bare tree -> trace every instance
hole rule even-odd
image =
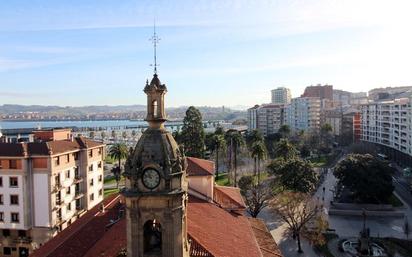
[[[301,232],[305,231],[305,226],[318,215],[320,208],[319,204],[312,199],[310,195],[304,193],[286,191],[276,196],[271,202],[270,206],[273,211],[285,222],[287,223],[289,231],[292,233],[293,239],[297,239],[298,248],[298,252],[301,253],[303,252],[301,246]]]
[[[256,218],[263,208],[265,208],[268,204],[268,203],[272,196],[270,188],[264,183],[257,183],[254,177],[250,176],[244,176],[239,180],[238,184],[246,203],[248,212],[252,217]]]

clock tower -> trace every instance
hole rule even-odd
[[[164,97],[167,91],[166,85],[160,83],[156,70],[150,83],[146,82],[144,90],[147,96],[147,116],[145,120],[150,124],[143,134],[127,160],[125,165],[126,187],[123,191],[126,203],[127,229],[127,251],[129,257],[189,257],[189,246],[187,236],[187,194],[186,161],[171,133],[164,128],[164,123],[166,119],[164,103]]]

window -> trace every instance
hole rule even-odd
[[[66,190],[66,194],[69,195],[71,194],[71,186],[69,186]]]
[[[2,160],[0,160],[0,169],[4,168],[3,167],[2,164]]]
[[[10,235],[10,230],[8,229],[4,229],[3,232],[3,236],[5,237],[9,237]]]
[[[78,160],[79,159],[79,155],[76,151],[76,153],[73,153],[74,159],[74,160]]]
[[[3,196],[4,195],[0,194],[0,205],[3,205],[4,204],[3,200]]]
[[[99,196],[102,196],[103,192],[103,190],[101,188],[99,191]]]
[[[90,184],[88,185],[93,186],[94,184],[94,180],[92,178],[90,181]]]
[[[0,212],[0,222],[4,222],[4,213],[2,212]]]
[[[101,182],[102,182],[102,175],[99,175],[98,181]]]
[[[11,255],[11,248],[9,247],[3,247],[3,254],[6,255]]]
[[[19,213],[11,213],[11,222],[14,223],[19,223]]]
[[[0,177],[0,187],[4,186],[3,185],[3,177]],[[1,163],[1,162],[0,161],[0,163]],[[1,168],[1,167],[0,166],[0,168]]]
[[[90,158],[93,157],[93,150],[89,150],[89,156]]]
[[[18,205],[19,203],[19,199],[18,195],[10,195],[10,204],[13,205]]]
[[[70,211],[71,211],[71,204],[70,202],[67,206],[67,210]]]
[[[12,187],[18,187],[18,178],[16,177],[10,177],[9,180],[9,186]]]
[[[70,178],[70,170],[67,170],[66,173],[66,178]]]
[[[60,160],[59,156],[54,158],[54,162],[55,166],[59,166],[60,164]]]
[[[90,194],[90,198],[89,196],[90,200],[90,201],[94,201],[94,193]]]
[[[93,171],[93,165],[91,165],[90,164],[89,169],[90,172]]]
[[[17,160],[9,160],[9,168],[12,169],[17,169]]]
[[[26,231],[24,230],[18,230],[18,237],[26,237]]]
[[[102,155],[102,148],[99,148],[98,151],[98,155]]]
[[[80,174],[79,173],[79,168],[77,167],[75,167],[74,171],[76,179],[77,178],[78,178]]]
[[[68,153],[66,156],[67,160],[66,161],[68,164],[70,161],[70,155]]]
[[[98,168],[102,168],[102,163],[101,160],[98,164]]]

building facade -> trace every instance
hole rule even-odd
[[[302,131],[300,130],[309,131],[318,131],[320,127],[321,103],[320,99],[317,97],[300,97],[298,98],[293,98],[290,105],[285,108],[284,122],[290,127],[292,131]]]
[[[283,105],[289,104],[291,100],[291,93],[290,89],[283,87],[279,87],[277,88],[272,90],[271,93],[271,102],[272,104]]]
[[[81,138],[72,138],[70,130],[60,129],[34,132],[37,142],[11,143],[0,143],[0,240],[2,244],[0,251],[3,256],[26,256],[45,242],[67,227],[85,212],[93,207],[103,200],[103,166],[105,146],[101,143]],[[52,137],[47,140],[43,139],[45,135]],[[64,135],[64,140],[59,136]]]
[[[258,130],[265,136],[276,133],[279,129],[284,123],[284,114],[285,106],[283,105],[269,104],[265,104],[260,106],[254,106],[248,110],[248,130],[250,131],[254,130]]]
[[[386,101],[380,101],[362,105],[361,110],[361,130],[361,140],[367,142],[382,146],[380,150],[391,155],[395,158],[404,158],[408,159],[412,154],[411,123],[411,98],[402,98]]]
[[[315,86],[310,86],[306,87],[302,96],[303,97],[317,97],[321,99],[327,99],[333,101],[333,86],[331,85],[325,85],[323,86],[319,84]]]

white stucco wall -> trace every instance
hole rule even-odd
[[[50,221],[49,212],[50,208],[49,203],[49,197],[50,199],[49,191],[48,174],[33,174],[33,178],[34,210],[34,226],[41,227],[46,227],[50,226]]]

